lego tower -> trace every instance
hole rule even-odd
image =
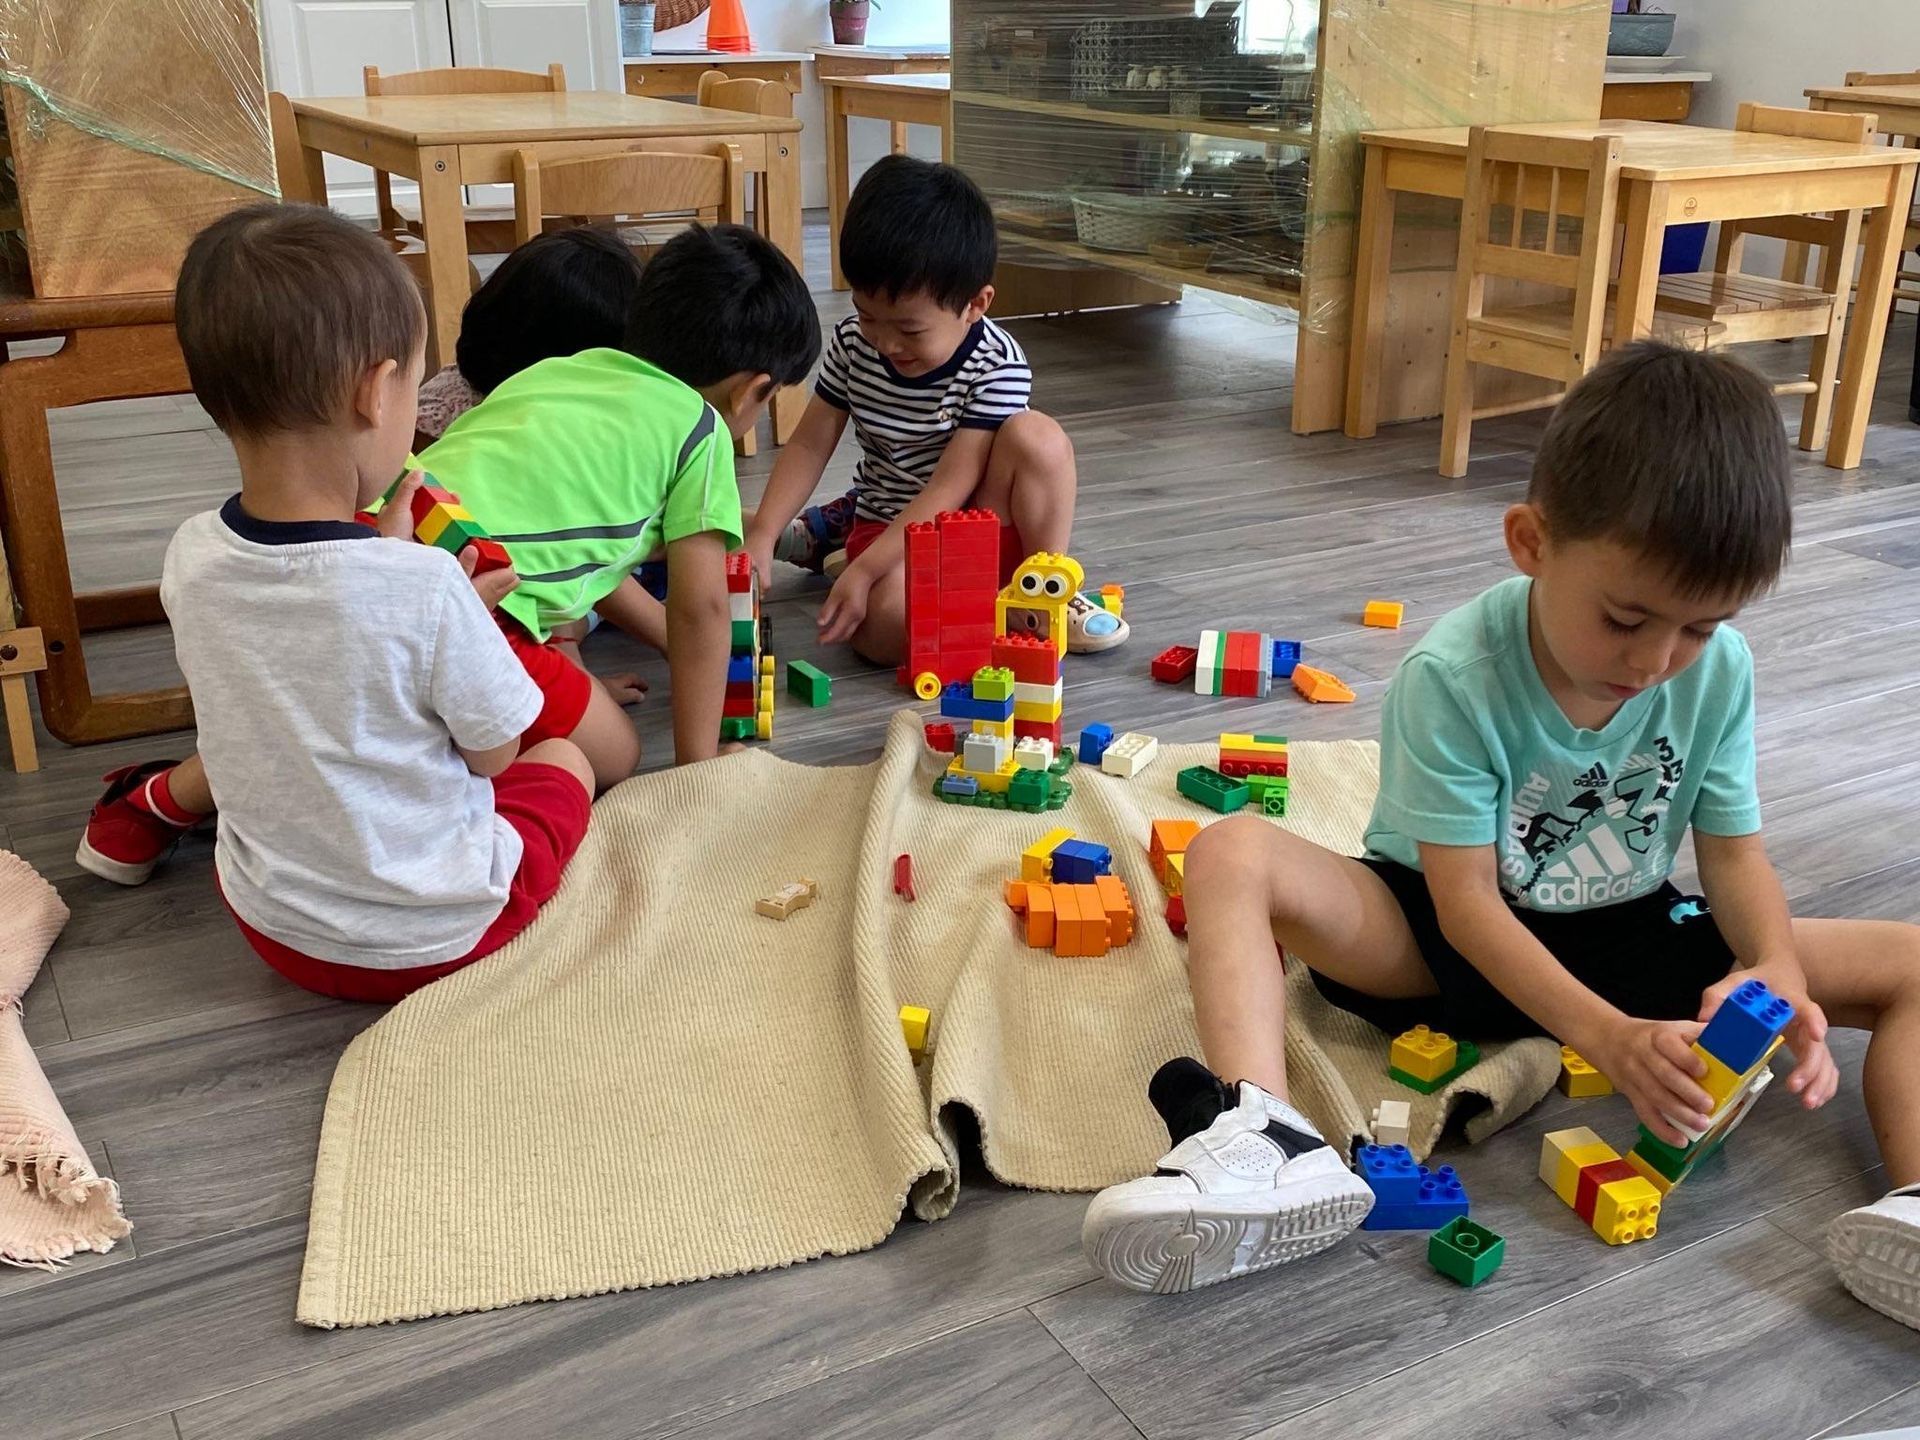
[[[901,683],[911,685],[922,700],[938,699],[944,685],[966,681],[988,663],[995,632],[995,598],[998,590],[1000,518],[988,510],[941,512],[932,523],[920,522],[906,526],[907,655],[897,674]]]
[[[721,741],[773,738],[775,657],[762,653],[762,621],[757,579],[749,556],[743,551],[730,554],[725,561],[731,624],[730,654],[721,729]]]

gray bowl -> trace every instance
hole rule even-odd
[[[1672,14],[1662,13],[1623,14],[1611,15],[1607,54],[1612,55],[1639,56],[1660,56],[1666,54],[1672,43],[1676,17]]]

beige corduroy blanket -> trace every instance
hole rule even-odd
[[[53,887],[17,855],[0,850],[0,1262],[52,1269],[79,1251],[106,1252],[132,1228],[122,1213],[116,1183],[96,1173],[24,1035],[20,1001],[68,919],[69,911]]]
[[[1090,1190],[1148,1170],[1167,1143],[1144,1086],[1160,1062],[1196,1050],[1181,942],[1168,933],[1144,845],[1152,818],[1210,815],[1176,795],[1176,770],[1209,759],[1208,746],[1173,746],[1131,783],[1075,767],[1075,793],[1060,815],[1034,816],[940,804],[928,792],[936,768],[913,714],[895,716],[881,760],[854,768],[799,767],[765,750],[628,782],[598,803],[592,832],[548,910],[514,946],[413,996],[350,1044],[333,1079],[319,1151],[298,1319],[314,1326],[358,1325],[691,1280],[870,1248],[892,1231],[907,1204],[927,1220],[949,1211],[959,1182],[951,1106],[977,1115],[987,1164],[1005,1182],[1042,1189]],[[1498,1048],[1446,1091],[1424,1101],[1387,1080],[1382,1032],[1321,1001],[1296,963],[1288,1040],[1293,1096],[1337,1143],[1364,1133],[1370,1104],[1385,1094],[1413,1099],[1417,1148],[1429,1146],[1459,1097],[1485,1097],[1468,1131],[1476,1139],[1534,1103],[1557,1074],[1557,1053],[1543,1041]],[[1100,959],[1064,959],[1024,946],[1000,897],[1023,848],[1056,824],[1110,846],[1143,919],[1133,943]],[[1356,850],[1377,779],[1376,746],[1346,742],[1293,746],[1290,828],[1327,845]],[[781,923],[754,914],[753,901],[803,876],[818,882],[820,900]],[[932,1058],[916,1072],[897,1025],[903,1002],[932,1010]],[[917,901],[892,893],[893,858],[912,854]]]

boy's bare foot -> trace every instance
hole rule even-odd
[[[1920,1330],[1920,1184],[1897,1188],[1881,1200],[1841,1215],[1829,1228],[1826,1248],[1844,1286],[1865,1304],[1910,1327]]]

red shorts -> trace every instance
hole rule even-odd
[[[1016,528],[1010,524],[1002,524],[1000,532],[1000,564],[999,579],[1003,585],[1009,582],[1015,569],[1029,555]],[[848,561],[855,560],[871,546],[886,529],[887,525],[881,522],[861,518],[856,519],[848,535],[845,546]]]
[[[553,642],[537,642],[520,624],[502,613],[497,619],[510,647],[543,695],[543,709],[521,737],[521,750],[548,739],[569,737],[582,721],[591,700],[594,682],[591,676]]]
[[[574,775],[553,765],[517,763],[493,780],[496,809],[522,838],[524,849],[504,907],[467,955],[439,964],[389,970],[331,962],[309,957],[267,937],[234,915],[243,936],[267,964],[297,985],[319,994],[350,1001],[393,1004],[416,990],[499,949],[525,929],[558,888],[565,868],[588,832],[592,804]]]

